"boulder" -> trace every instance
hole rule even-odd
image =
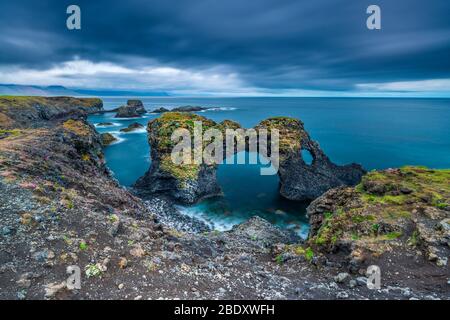
[[[103,133],[102,135],[101,133],[101,138],[102,144],[103,146],[107,146],[116,141],[118,140],[111,134],[109,133]]]
[[[145,127],[139,123],[134,123],[130,124],[127,128],[120,129],[121,132],[131,132]]]
[[[163,107],[161,107],[154,110],[150,112],[152,113],[162,113],[169,112],[170,110]]]
[[[145,115],[146,111],[141,101],[139,100],[128,100],[127,105],[119,107],[117,110],[116,118],[126,118],[141,117],[144,113]]]

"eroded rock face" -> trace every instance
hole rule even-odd
[[[102,144],[103,146],[107,146],[116,141],[118,140],[110,133],[103,133],[102,135],[101,133],[101,138]]]
[[[321,149],[318,143],[312,140],[304,128],[303,123],[299,120],[285,117],[269,118],[261,122],[255,129],[278,129],[280,133],[280,163],[279,174],[281,187],[280,194],[287,199],[300,201],[315,199],[329,189],[340,186],[349,186],[356,185],[361,179],[365,171],[360,165],[354,164],[339,166],[331,162],[330,160]],[[304,160],[302,154],[302,150],[307,150],[311,155],[313,159],[311,164],[307,164]]]
[[[141,100],[128,100],[127,104],[126,106],[122,106],[117,109],[117,113],[115,117],[118,118],[128,118],[139,117],[146,113],[146,111]]]
[[[136,186],[141,192],[151,194],[163,194],[183,203],[192,204],[204,198],[218,195],[222,192],[216,178],[216,165],[173,165],[170,155],[175,145],[170,139],[173,130],[180,128],[186,128],[193,135],[193,121],[203,121],[203,133],[206,129],[214,128],[224,132],[228,129],[236,129],[241,128],[238,123],[228,120],[218,123],[204,117],[189,113],[179,113],[169,112],[148,123],[149,140],[151,150],[152,166],[145,176],[139,179]],[[279,145],[280,161],[278,174],[280,178],[280,194],[286,198],[293,200],[301,200],[314,199],[333,187],[357,184],[365,171],[362,167],[356,164],[345,166],[339,166],[332,163],[320,148],[316,142],[312,141],[299,120],[285,117],[278,117],[264,120],[254,128],[258,132],[262,129],[268,129],[268,156],[271,156],[271,141],[270,130],[275,129],[279,131]],[[308,150],[314,158],[310,166],[302,159],[301,149]],[[245,149],[249,150],[248,139],[244,140]],[[225,141],[224,142],[224,158],[227,153]],[[232,148],[237,152],[237,142]]]

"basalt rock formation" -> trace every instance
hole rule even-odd
[[[151,147],[151,156],[152,162],[149,171],[137,181],[135,185],[139,192],[145,194],[155,194],[168,196],[179,202],[191,204],[208,197],[212,197],[221,194],[221,190],[216,178],[216,165],[199,164],[177,165],[172,162],[171,155],[172,150],[175,145],[171,140],[171,136],[174,130],[181,128],[187,129],[193,134],[194,121],[201,121],[203,125],[203,131],[209,128],[215,128],[220,129],[231,128],[231,122],[225,122],[218,124],[213,121],[197,115],[189,113],[178,113],[170,112],[164,114],[159,118],[153,120],[148,123],[148,136]]]
[[[27,97],[23,96],[5,97],[0,97],[0,126],[3,128],[19,128],[45,126],[49,124],[49,120],[55,120],[70,117],[78,117],[85,114],[94,113],[103,110],[103,104],[100,99],[92,98],[87,98],[81,99],[69,97]]]
[[[170,138],[174,130],[180,128],[186,128],[193,136],[194,126],[194,121],[201,121],[203,125],[203,132],[210,128],[216,128],[223,132],[227,129],[235,129],[240,128],[239,124],[228,120],[218,123],[198,115],[187,113],[174,113],[170,112],[148,123],[149,142],[151,146],[151,156],[152,162],[150,170],[136,182],[137,189],[142,193],[166,195],[182,203],[192,204],[204,198],[219,195],[222,191],[216,180],[216,173],[217,165],[196,164],[182,165],[174,165],[171,160],[171,152],[175,145]],[[320,148],[316,142],[312,141],[299,120],[285,117],[277,117],[264,120],[255,127],[256,132],[265,128],[268,132],[268,156],[271,157],[270,143],[271,139],[270,130],[275,129],[279,130],[279,148],[280,160],[278,174],[280,178],[280,194],[286,198],[293,200],[304,200],[316,198],[331,188],[346,185],[354,185],[358,183],[365,172],[361,166],[356,164],[341,166],[333,164]],[[306,164],[302,157],[301,150],[305,149],[311,153],[313,160],[310,165]],[[248,138],[245,138],[245,150],[249,149]],[[237,151],[237,143],[235,139],[234,151]],[[224,158],[226,153],[226,146],[224,140]]]
[[[141,117],[144,113],[145,115],[146,111],[142,102],[143,101],[137,100],[128,100],[127,105],[119,107],[117,110],[116,118],[128,118]]]

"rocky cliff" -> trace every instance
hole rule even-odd
[[[35,97],[13,96],[0,96],[0,127],[5,129],[10,128],[19,128],[45,126],[49,120],[55,120],[59,118],[66,118],[70,116],[79,116],[100,111],[104,108],[101,99],[91,98],[87,98],[81,99],[69,97]]]
[[[117,110],[116,118],[130,118],[139,117],[146,113],[146,111],[142,102],[143,101],[137,100],[127,100],[127,105],[119,107]]]

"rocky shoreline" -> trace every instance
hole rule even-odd
[[[259,218],[253,218],[227,232],[216,232],[178,215],[165,198],[143,200],[118,184],[111,176],[105,164],[100,136],[86,120],[87,114],[102,111],[101,101],[96,99],[22,97],[0,97],[0,299],[307,299],[449,299],[450,279],[447,257],[449,253],[450,170],[434,170],[416,167],[370,172],[355,186],[333,188],[314,200],[308,209],[312,229],[308,239],[303,241]],[[372,291],[366,287],[365,273],[368,265],[377,264],[382,270],[381,289]],[[81,290],[68,290],[66,283],[68,265],[78,265],[82,272]],[[311,140],[304,140],[310,149],[315,146]]]

